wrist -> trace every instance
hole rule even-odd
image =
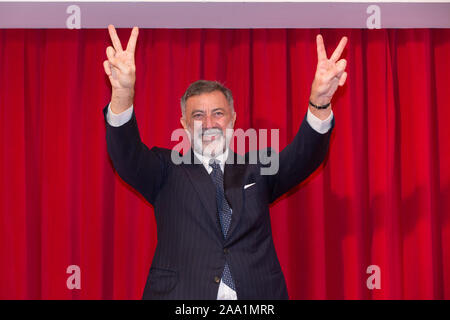
[[[118,114],[124,111],[130,107],[133,103],[134,99],[134,89],[113,89],[112,91],[111,102],[111,109],[113,113]]]
[[[125,98],[134,97],[134,88],[116,88],[112,87],[112,96],[115,96],[121,98]]]
[[[317,105],[311,102],[311,99],[309,102],[309,105],[315,108],[315,109],[322,110],[326,109],[330,106],[331,102],[326,103],[328,104],[321,105]]]
[[[325,120],[330,116],[331,112],[331,103],[330,106],[325,109],[319,109],[312,107],[314,106],[309,105],[309,109],[312,114],[321,120]]]
[[[309,101],[313,104],[317,106],[323,106],[328,104],[331,102],[331,98],[327,97],[322,97],[311,94]]]

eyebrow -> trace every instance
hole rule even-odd
[[[195,109],[197,110],[193,110],[191,113],[192,116],[195,113],[205,113],[204,110],[200,109]],[[218,111],[221,110],[219,111],[224,111],[224,108],[222,107],[218,107],[213,109],[212,108],[212,112]]]
[[[204,111],[199,109],[195,110],[194,109],[191,113],[192,116],[194,113],[204,113]]]

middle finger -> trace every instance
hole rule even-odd
[[[123,51],[121,43],[116,31],[116,30],[113,25],[109,25],[108,28],[111,40],[115,49],[117,52],[121,52]]]

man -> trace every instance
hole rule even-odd
[[[120,176],[140,193],[153,205],[157,224],[157,245],[143,295],[143,299],[288,299],[285,281],[274,247],[270,225],[269,204],[310,175],[322,162],[327,152],[333,120],[330,101],[338,86],[343,86],[347,76],[345,71],[346,61],[339,58],[347,42],[344,36],[329,60],[326,55],[322,37],[317,35],[318,66],[311,90],[309,110],[295,138],[279,155],[279,169],[272,175],[261,175],[261,169],[264,165],[259,161],[249,164],[249,155],[239,156],[228,148],[227,129],[233,128],[236,119],[231,92],[219,83],[211,81],[197,81],[190,85],[181,100],[182,113],[181,124],[191,138],[191,150],[184,155],[184,163],[176,164],[172,159],[173,151],[155,147],[149,149],[141,141],[133,108],[135,76],[134,52],[138,35],[137,27],[133,28],[126,50],[123,50],[114,26],[108,27],[113,46],[107,47],[104,68],[113,88],[111,102],[105,109],[107,147],[114,166]],[[200,131],[194,129],[200,123]]]

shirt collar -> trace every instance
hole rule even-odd
[[[212,172],[212,168],[209,165],[209,163],[212,158],[206,155],[202,155],[194,150],[193,151],[195,155],[202,163],[206,170],[207,170],[209,174],[211,170]],[[225,163],[228,157],[228,155],[229,149],[227,148],[224,152],[216,157],[214,158],[220,162],[220,166],[223,173],[224,171]]]

